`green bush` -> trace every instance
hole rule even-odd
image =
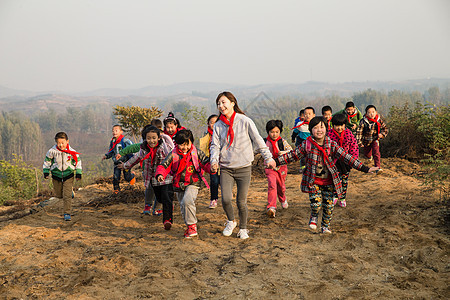
[[[28,199],[32,198],[36,191],[36,174],[34,168],[26,164],[21,157],[14,155],[14,159],[10,162],[4,160],[0,160],[0,205],[9,200]]]

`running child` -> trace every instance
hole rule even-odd
[[[356,134],[356,130],[360,122],[360,121],[363,117],[362,113],[359,110],[352,101],[348,101],[345,106],[345,109],[341,110],[342,111],[337,112],[337,114],[341,113],[346,115],[347,117],[348,123],[347,121],[346,127],[351,130],[354,135]]]
[[[294,123],[294,127],[295,127],[297,123],[305,121],[304,120],[304,109],[301,109],[299,112],[299,116],[295,119]],[[298,134],[299,132],[297,128],[295,128],[292,133],[291,138],[292,143],[293,143],[297,144]]]
[[[166,146],[161,138],[161,131],[156,127],[151,125],[143,128],[142,137],[144,141],[140,147],[140,151],[125,163],[119,163],[118,168],[123,169],[131,169],[135,164],[145,162],[143,169],[144,184],[146,188],[147,196],[149,197],[150,203],[157,200],[163,204],[163,221],[164,227],[167,231],[171,228],[173,221],[173,208],[172,199],[169,195],[169,187],[172,182],[172,178],[170,175],[166,177],[164,181],[160,181],[156,180],[155,175],[156,169],[159,164],[161,164],[165,157],[172,151]]]
[[[239,213],[239,231],[237,236],[242,239],[249,238],[247,226],[248,211],[247,204],[247,198],[251,177],[251,165],[254,158],[254,151],[261,153],[266,165],[275,168],[276,166],[269,149],[260,135],[253,121],[244,114],[238,105],[237,100],[231,92],[221,92],[216,99],[216,104],[220,113],[219,119],[214,126],[213,135],[210,150],[211,156],[211,169],[215,172],[220,168],[220,182],[223,208],[227,216],[227,220],[223,234],[225,236],[230,236],[237,224],[231,202],[233,197],[233,186],[235,181],[237,186],[237,192],[236,201]]]
[[[47,152],[43,165],[43,171],[44,177],[46,180],[51,172],[54,192],[57,198],[63,199],[63,217],[65,221],[71,221],[74,175],[77,180],[81,180],[82,171],[81,160],[79,156],[80,153],[76,152],[73,148],[69,146],[69,138],[65,132],[58,132],[55,136],[55,140],[56,144]]]
[[[308,128],[310,120],[315,117],[315,109],[312,107],[306,107],[304,110],[304,121],[297,123],[295,127],[292,129],[296,130],[298,130],[298,139],[296,139],[295,147],[297,147],[301,145],[311,134]],[[303,172],[305,168],[305,159],[301,159],[300,162],[300,172]]]
[[[102,157],[102,160],[112,158],[114,163],[113,184],[114,193],[118,194],[120,190],[120,181],[122,170],[117,167],[118,164],[127,160],[132,157],[131,153],[116,160],[116,155],[123,149],[132,144],[132,141],[124,137],[122,127],[119,125],[113,125],[112,132],[113,138],[111,139],[108,152]],[[130,185],[134,185],[136,180],[134,172],[131,172],[127,170],[123,170],[123,174],[126,181],[128,181]]]
[[[368,105],[366,108],[366,113],[364,117],[360,122],[356,134],[356,138],[358,142],[358,145],[363,147],[364,154],[368,159],[373,159],[375,167],[379,167],[381,171],[381,158],[379,146],[379,140],[385,138],[388,133],[388,129],[383,121],[379,116],[374,105]]]
[[[168,135],[169,136],[173,139],[176,133],[180,130],[187,129],[184,127],[182,127],[179,121],[174,115],[172,112],[169,112],[167,117],[163,120],[164,126],[164,134]]]
[[[274,218],[276,213],[277,199],[279,200],[283,209],[288,209],[288,203],[285,192],[286,190],[285,182],[287,175],[287,166],[281,166],[274,169],[265,168],[265,172],[268,182],[268,197],[267,212],[268,216]],[[268,133],[268,137],[264,139],[274,159],[275,158],[287,152],[292,151],[292,148],[287,141],[280,137],[283,130],[283,124],[281,120],[269,120],[266,125],[266,132]]]
[[[326,105],[327,106],[322,107],[321,112],[322,110],[322,116],[326,119],[328,123],[327,124],[327,130],[330,131],[332,127],[331,121],[332,117],[332,108],[330,106]]]
[[[174,138],[176,145],[174,150],[170,152],[161,164],[156,168],[156,179],[162,183],[169,174],[173,174],[173,187],[180,201],[181,213],[187,228],[184,234],[185,238],[190,238],[198,235],[197,228],[197,222],[195,201],[197,197],[199,189],[201,188],[203,183],[209,187],[203,175],[203,170],[209,173],[211,172],[209,158],[200,150],[193,145],[194,139],[192,132],[186,128],[177,132]]]
[[[358,170],[365,172],[375,172],[380,168],[376,167],[369,168],[361,162],[353,157],[335,142],[325,135],[327,131],[326,126],[327,121],[322,117],[314,117],[308,125],[312,135],[299,147],[275,159],[277,165],[284,165],[306,157],[306,168],[302,176],[301,191],[309,194],[311,213],[309,223],[309,228],[313,230],[317,228],[320,206],[323,211],[321,225],[321,233],[331,233],[330,224],[334,207],[333,202],[333,195],[335,191],[340,199],[342,198],[342,184],[336,167],[333,161],[337,159]]]
[[[210,155],[210,150],[211,140],[213,133],[213,127],[218,118],[218,115],[213,114],[208,117],[207,122],[208,127],[207,128],[207,133],[200,140],[200,144],[199,148],[208,156]],[[220,179],[219,172],[215,172],[217,173],[210,174],[210,203],[208,208],[213,209],[217,207],[218,201],[218,190]]]
[[[332,130],[328,131],[327,135],[341,147],[349,153],[353,158],[358,159],[359,154],[359,150],[356,138],[354,136],[350,130],[346,127],[347,121],[347,117],[343,114],[337,114],[332,117]],[[348,187],[348,180],[351,169],[352,168],[345,164],[340,160],[335,160],[333,163],[337,166],[342,184],[342,196],[339,202],[336,196],[333,201],[334,206],[338,202],[339,206],[346,207],[346,198]]]

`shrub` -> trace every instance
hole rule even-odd
[[[4,160],[0,160],[0,205],[2,205],[5,201],[21,199],[30,199],[36,192],[36,172],[34,168],[26,164],[21,158],[14,154],[14,159],[10,162]]]

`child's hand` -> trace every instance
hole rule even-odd
[[[211,171],[212,173],[216,173],[218,171],[219,167],[217,163],[213,164],[211,166]]]
[[[274,160],[272,158],[267,164],[266,162],[266,167],[270,169],[274,169],[276,168],[276,164]]]
[[[118,168],[123,170],[124,168],[125,170],[124,165],[124,164],[125,163],[121,162],[118,164],[117,165]]]
[[[357,127],[357,125],[355,124],[354,125],[353,123],[352,128],[354,131]]]
[[[157,174],[156,180],[159,182],[163,182],[164,180],[163,176],[160,174],[158,176]]]
[[[119,154],[117,154],[115,158],[117,160],[119,160],[122,156]]]
[[[49,178],[49,174],[47,173],[48,174],[44,174],[44,179],[48,179]]]
[[[78,177],[77,176],[76,180],[79,181],[82,179]]]
[[[377,167],[372,167],[369,169],[369,173],[377,173],[377,171],[381,168]]]
[[[103,155],[102,160],[105,160],[106,159],[106,155]]]
[[[378,134],[378,138],[381,139],[383,138],[383,136],[380,132],[380,134]]]

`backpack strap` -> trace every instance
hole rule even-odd
[[[198,154],[197,150],[195,146],[191,146],[193,147],[191,153],[192,160],[194,165],[195,169],[209,190],[210,187],[206,180],[202,174],[202,170],[200,166],[198,158]]]
[[[277,145],[278,144],[279,151],[283,151],[285,150],[284,145],[282,137],[279,141],[278,139]]]

